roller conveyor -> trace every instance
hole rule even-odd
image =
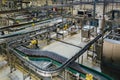
[[[57,18],[47,19],[39,21],[34,22],[30,22],[26,23],[13,25],[0,28],[0,31],[5,30],[9,28],[19,27],[22,26],[22,28],[26,28],[31,27],[31,24],[34,23],[35,25],[47,23],[51,21],[53,21],[57,19],[58,19],[62,18],[60,17]]]
[[[28,28],[25,28],[24,30],[20,30],[20,31],[13,32],[9,34],[3,35],[0,36],[0,39],[2,39],[2,38],[10,38],[10,37],[18,36],[18,35],[28,34],[28,33],[33,33],[33,32],[40,32],[40,35],[43,30],[43,33],[46,32],[49,30],[51,31],[51,30],[55,30],[58,26],[62,24],[59,24],[60,22],[62,22],[62,18],[61,17],[58,17],[58,18],[54,18],[55,19],[47,20],[47,21],[43,21],[39,23],[36,23],[37,25],[35,26],[35,28],[32,27],[29,27],[29,25],[28,25]],[[41,28],[42,26],[48,26],[49,27]],[[59,24],[59,25],[55,26],[53,24]],[[53,26],[49,26],[51,23]],[[65,20],[64,18],[63,20]],[[39,25],[38,24],[39,24]]]

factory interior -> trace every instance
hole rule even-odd
[[[120,0],[0,0],[0,80],[120,80],[120,20]]]

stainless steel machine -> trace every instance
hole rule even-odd
[[[103,49],[103,53],[102,58],[101,68],[104,73],[106,73],[115,78],[115,80],[119,80],[120,78],[119,73],[120,75],[120,32],[118,27],[115,31],[114,31],[104,39]]]

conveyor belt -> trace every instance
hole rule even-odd
[[[22,58],[19,53],[18,53],[14,50],[13,50],[11,46],[17,42],[10,43],[9,45],[9,49],[15,52],[17,54],[13,54],[19,57],[20,58],[22,59],[21,60],[25,62],[27,64],[31,64],[33,70],[33,66],[36,70],[37,69],[41,70],[39,71],[42,72],[43,75],[49,74],[46,76],[50,76],[48,75],[52,74],[56,73],[55,74],[67,67],[72,64],[72,66],[76,65],[76,67],[73,67],[80,70],[77,71],[82,71],[79,66],[79,68],[77,66],[76,64],[73,64],[75,60],[87,50],[88,50],[90,46],[100,38],[102,37],[102,34],[101,34],[99,35],[85,46],[85,47],[81,49],[83,50],[81,50],[71,58],[65,61],[64,62],[65,59],[57,57],[57,55],[49,55],[47,52],[46,55],[43,55],[44,53],[41,54],[44,56],[50,57],[55,60],[61,61],[63,63],[62,66],[61,66],[58,68],[57,69],[48,71],[49,70],[43,70],[39,68],[31,63],[27,61]],[[24,52],[24,53],[28,55],[28,54],[33,55],[34,52],[35,54],[34,55],[38,56],[40,54],[39,51],[29,50],[25,49],[21,47],[22,48],[17,48],[20,49]],[[110,79],[99,79],[102,80],[112,80]],[[108,30],[103,31],[105,32]]]
[[[26,9],[15,9],[17,10],[12,10],[0,11],[0,14],[10,13],[17,12],[26,12]]]
[[[41,58],[44,57],[42,58],[46,57],[44,58],[49,58],[58,62],[64,64],[65,61],[67,61],[67,58],[64,57],[52,52],[46,51],[34,50],[26,48],[26,47],[21,46],[15,49],[21,53],[22,51],[23,55],[25,55],[29,57],[35,57],[32,59],[39,58],[37,57]],[[95,79],[102,80],[112,80],[110,78],[103,74],[91,69],[81,65],[75,62],[71,62],[73,63],[70,63],[68,67],[72,69],[74,71],[80,74],[85,75],[88,73],[90,73],[94,75],[95,77]]]
[[[61,25],[61,24],[58,23],[62,22],[58,20],[62,20],[62,18],[61,17],[57,18],[56,18],[49,20],[38,23],[40,24],[36,26],[34,30],[32,27],[27,28],[23,30],[17,31],[10,34],[2,35],[1,34],[0,39],[4,38],[8,38],[16,36],[30,33],[37,32],[42,32],[40,34],[44,33],[55,30],[55,28],[56,30],[58,26],[59,28],[59,25]],[[55,25],[46,27],[45,28],[41,28],[41,26],[46,26],[52,23],[53,24],[59,24],[56,27]]]
[[[58,17],[58,18],[47,19],[38,21],[25,23],[21,24],[19,24],[8,26],[0,28],[0,31],[7,30],[5,29],[17,27],[23,26],[21,27],[25,26],[25,28],[28,27],[30,27],[32,23],[35,23],[35,25],[38,24],[36,25],[40,24],[51,21],[54,21],[54,19],[60,19],[62,17]]]
[[[25,47],[22,46],[15,49],[20,50],[18,51],[22,52],[28,56],[32,56],[41,57],[45,57],[50,58],[54,60],[63,64],[67,59],[67,58],[61,56],[52,52],[46,51],[34,50],[25,48]],[[78,71],[79,72],[84,73],[82,74],[86,74],[85,71],[81,70],[80,66],[76,63],[74,62],[69,65],[69,66],[74,69]],[[74,65],[74,66],[73,67],[73,65]]]
[[[94,43],[100,38],[102,37],[102,34],[99,34],[97,37],[90,42],[77,53],[71,58],[70,59],[62,58],[60,56],[53,54],[52,55],[48,54],[49,52],[46,53],[46,55],[43,55],[45,54],[38,51],[30,50],[20,47],[16,49],[19,49],[24,52],[24,53],[28,55],[29,53],[29,55],[33,55],[33,53],[35,53],[34,56],[39,56],[41,53],[41,56],[48,57],[61,62],[62,64],[63,65],[58,68],[57,69],[48,71],[49,70],[43,70],[36,66],[30,62],[26,60],[16,51],[12,48],[12,45],[16,45],[14,44],[19,45],[15,43],[17,43],[17,41],[14,41],[8,44],[8,48],[12,51],[16,53],[12,53],[15,55],[22,61],[26,64],[29,64],[31,68],[32,69],[36,70],[36,69],[40,71],[38,72],[40,72],[44,75],[50,76],[55,73],[55,74],[67,67],[69,66],[77,70],[78,71],[83,72],[81,73],[86,73],[79,67],[81,66],[77,66],[79,65],[73,62],[80,56],[87,50],[88,50],[90,46]],[[103,75],[97,75],[101,77],[98,78],[102,78],[102,79],[99,80],[111,80],[113,80],[107,77],[101,76]],[[34,30],[32,31],[24,32],[24,34],[32,32],[38,31],[40,30]],[[14,35],[8,35],[10,36],[5,36],[9,38],[10,37]],[[17,35],[21,34],[22,33],[18,33]],[[105,32],[108,30],[106,29],[104,32]],[[3,38],[5,38],[4,36]],[[104,78],[104,79],[103,78],[104,77]]]

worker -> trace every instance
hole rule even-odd
[[[32,42],[30,44],[36,48],[40,48],[38,46],[38,40],[34,39],[30,41]]]
[[[32,23],[32,27],[36,26],[34,25],[36,24]]]
[[[86,80],[93,80],[93,75],[91,74],[86,74]]]
[[[65,24],[64,29],[65,31],[68,27],[68,24]]]
[[[89,50],[93,50],[94,49],[94,45],[91,45],[89,49]]]
[[[18,20],[14,23],[19,24],[21,22]]]

